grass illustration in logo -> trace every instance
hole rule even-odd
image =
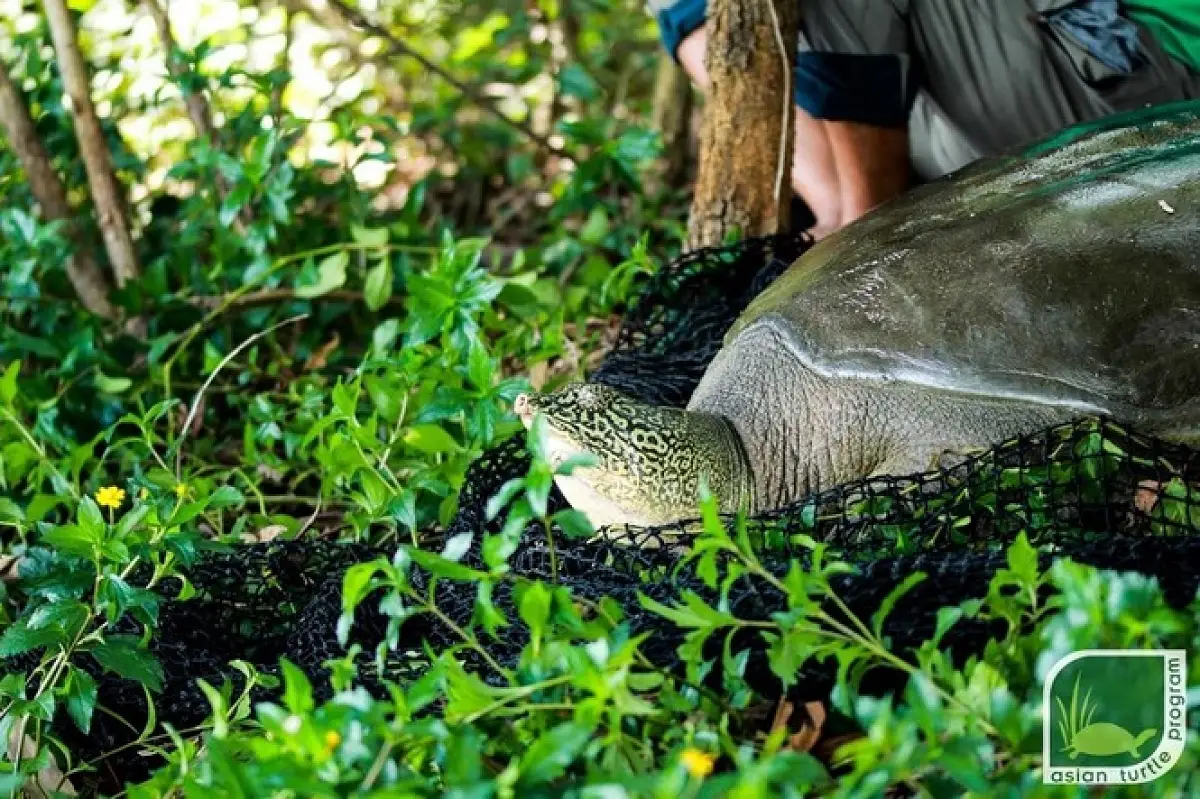
[[[1125,753],[1136,760],[1141,757],[1140,748],[1157,735],[1157,728],[1145,729],[1135,736],[1122,726],[1106,721],[1092,722],[1098,704],[1092,701],[1090,687],[1084,697],[1081,707],[1079,703],[1080,674],[1076,673],[1069,710],[1064,704],[1060,696],[1055,698],[1059,714],[1058,722],[1063,740],[1067,743],[1062,749],[1072,761],[1081,754],[1097,757],[1106,757]]]

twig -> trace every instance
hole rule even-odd
[[[363,292],[348,290],[335,290],[313,297],[301,297],[294,288],[277,288],[258,291],[236,297],[226,306],[227,299],[225,295],[205,295],[188,297],[187,302],[196,307],[208,310],[220,308],[225,305],[227,309],[254,307],[300,300],[312,302],[354,302],[365,301]],[[400,305],[404,303],[404,296],[393,296],[388,299],[388,305]]]
[[[369,20],[363,13],[337,0],[324,0],[326,6],[346,22],[384,40],[394,54],[412,58],[429,71],[438,76],[478,106],[531,140],[541,148],[552,153],[558,153],[561,149],[552,145],[548,138],[536,133],[527,123],[513,119],[505,114],[476,88],[461,81],[385,29]],[[306,0],[313,15],[322,16],[321,9],[316,6],[313,0]]]
[[[784,84],[782,122],[780,132],[780,148],[776,178],[774,188],[774,195],[777,205],[780,201],[783,181],[786,169],[788,156],[787,145],[789,132],[788,128],[791,122],[790,108],[792,100],[791,77],[790,63],[787,48],[782,33],[782,29],[775,4],[775,0],[766,0],[772,19],[776,41],[783,61]]]
[[[322,505],[319,497],[312,513],[298,532],[296,536],[297,539],[301,538],[313,525],[318,517],[322,509]]]
[[[175,441],[176,455],[175,475],[178,481],[182,481],[182,468],[183,444],[186,439],[204,393],[211,384],[223,367],[254,342],[282,327],[308,318],[309,314],[301,314],[281,321],[266,329],[253,334],[227,354],[216,366],[196,394],[180,432],[179,438]]]

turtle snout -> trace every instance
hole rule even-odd
[[[515,399],[513,408],[517,416],[528,426],[532,421],[535,409],[533,399],[531,396],[525,393],[521,393]]]

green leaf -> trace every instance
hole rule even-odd
[[[111,377],[106,375],[102,372],[97,372],[95,379],[95,383],[100,392],[106,394],[119,394],[129,389],[132,385],[132,380],[125,377]]]
[[[281,658],[280,664],[284,688],[283,700],[286,707],[293,713],[299,715],[311,712],[315,706],[312,687],[311,683],[306,674],[285,658]]]
[[[33,522],[42,521],[50,511],[59,506],[67,504],[67,497],[54,494],[36,494],[29,503],[26,509],[26,514],[29,521]]]
[[[0,519],[9,520],[19,522],[25,521],[25,514],[22,508],[12,500],[6,497],[0,497]]]
[[[593,732],[590,728],[575,722],[569,722],[545,731],[526,751],[520,761],[520,783],[526,786],[543,785],[561,776],[580,754],[591,738]]]
[[[111,636],[89,650],[98,663],[105,669],[113,672],[126,679],[134,680],[148,687],[156,693],[162,691],[163,675],[162,666],[150,652],[139,647],[137,636]]]
[[[123,515],[117,523],[115,532],[117,536],[122,538],[130,535],[133,531],[146,517],[151,509],[150,504],[140,504],[128,512]]]
[[[737,621],[735,617],[712,608],[698,595],[690,591],[683,591],[684,606],[668,606],[658,602],[639,592],[638,596],[641,604],[648,610],[671,620],[678,626],[691,629],[718,628],[733,625]]]
[[[579,511],[572,509],[565,509],[553,515],[552,522],[558,525],[565,535],[569,538],[587,538],[595,535],[595,529],[586,515]]]
[[[357,225],[351,225],[351,234],[354,241],[366,247],[383,247],[387,245],[389,238],[389,232],[387,228],[367,228]]]
[[[1032,587],[1037,585],[1040,573],[1039,568],[1037,551],[1030,543],[1023,530],[1008,549],[1007,554],[1008,568],[1025,586]]]
[[[65,704],[67,712],[77,727],[86,734],[90,731],[90,725],[97,702],[97,684],[90,674],[72,665],[65,686]]]
[[[61,641],[64,637],[62,630],[54,625],[33,630],[28,627],[28,619],[20,619],[6,630],[0,638],[0,658],[7,658],[22,654],[44,646],[48,646]]]
[[[872,628],[877,638],[882,638],[882,629],[885,622],[897,602],[901,598],[914,587],[926,579],[927,575],[922,572],[915,572],[908,575],[902,582],[892,589],[882,601],[879,608],[872,616]]]
[[[468,378],[473,386],[481,390],[489,388],[493,381],[493,362],[485,346],[479,341],[472,339],[468,359]]]
[[[31,631],[46,628],[56,628],[61,631],[64,636],[73,636],[90,616],[90,608],[82,602],[74,599],[64,599],[39,606],[28,617],[27,626]]]
[[[364,299],[369,310],[378,311],[386,305],[392,295],[393,285],[392,268],[389,260],[385,258],[380,260],[378,264],[369,270],[366,277]]]
[[[234,486],[224,485],[219,488],[210,495],[207,501],[206,505],[208,509],[220,509],[234,507],[239,507],[245,503],[244,495]]]
[[[607,213],[602,205],[597,204],[592,209],[584,226],[580,232],[579,236],[582,241],[588,244],[596,245],[602,242],[608,231],[609,223]]]
[[[346,270],[349,263],[349,255],[345,250],[341,250],[323,259],[318,266],[318,278],[316,284],[296,287],[295,293],[297,297],[309,299],[321,296],[329,292],[342,287],[346,281]]]
[[[343,578],[342,597],[342,607],[345,612],[352,612],[371,591],[371,582],[376,574],[387,571],[389,564],[381,558],[369,562],[354,564],[347,569]]]
[[[60,525],[41,536],[40,543],[55,550],[87,559],[92,559],[102,540],[102,536],[76,525]]]
[[[446,559],[436,554],[411,547],[405,547],[404,549],[413,562],[430,572],[431,574],[453,580],[466,581],[473,581],[487,579],[488,575],[485,573]]]
[[[447,540],[440,557],[453,562],[460,562],[469,550],[474,537],[473,532],[467,531],[453,536]]]
[[[18,393],[18,377],[21,365],[20,361],[12,361],[6,368],[0,378],[0,404],[7,406],[12,405]]]
[[[428,454],[436,454],[456,452],[462,448],[455,439],[440,426],[436,424],[421,424],[413,427],[405,433],[404,440],[408,446],[418,451]]]
[[[936,626],[934,635],[932,639],[934,646],[940,645],[941,640],[951,627],[959,621],[964,615],[963,608],[956,606],[941,607],[937,613]]]
[[[399,319],[388,319],[376,327],[372,334],[372,347],[377,354],[382,355],[390,351],[396,339],[401,332]]]
[[[106,615],[110,623],[114,623],[128,610],[135,610],[134,616],[144,623],[153,624],[157,622],[160,598],[154,592],[129,584],[114,573],[102,579],[97,599],[105,605]]]
[[[588,72],[579,63],[569,62],[559,72],[558,79],[563,95],[575,97],[585,102],[593,101],[599,95],[600,87]]]
[[[544,632],[545,626],[550,616],[552,601],[552,594],[542,582],[519,584],[516,593],[516,599],[518,611],[521,618],[529,627],[531,635],[535,641],[539,640]]]
[[[213,736],[217,739],[222,739],[228,734],[229,726],[228,718],[229,712],[228,702],[219,690],[203,679],[197,679],[196,683],[208,700],[212,709],[213,727]]]
[[[485,511],[487,520],[490,521],[496,518],[515,496],[524,489],[525,485],[523,478],[511,478],[501,487],[499,491],[488,500]]]
[[[100,509],[91,496],[85,496],[80,502],[77,519],[79,525],[89,536],[94,536],[97,541],[102,539],[106,530],[106,522]]]

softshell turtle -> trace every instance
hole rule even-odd
[[[1168,439],[1200,442],[1200,103],[1188,102],[1141,111],[1070,129],[1019,153],[989,158],[890,202],[813,246],[750,305],[734,323],[685,409],[647,406],[600,384],[573,384],[553,394],[519,396],[515,408],[527,425],[539,410],[548,420],[553,458],[588,452],[600,462],[557,480],[567,500],[599,526],[619,523],[660,524],[696,516],[699,485],[703,478],[725,511],[772,509],[842,482],[878,474],[904,474],[926,469],[946,453],[980,448],[1084,414],[1103,414]]]
[[[1069,758],[1074,759],[1080,754],[1095,756],[1108,756],[1125,753],[1135,758],[1139,757],[1139,749],[1158,733],[1154,728],[1144,730],[1136,737],[1122,727],[1108,722],[1099,722],[1090,724],[1076,733],[1065,749]]]

